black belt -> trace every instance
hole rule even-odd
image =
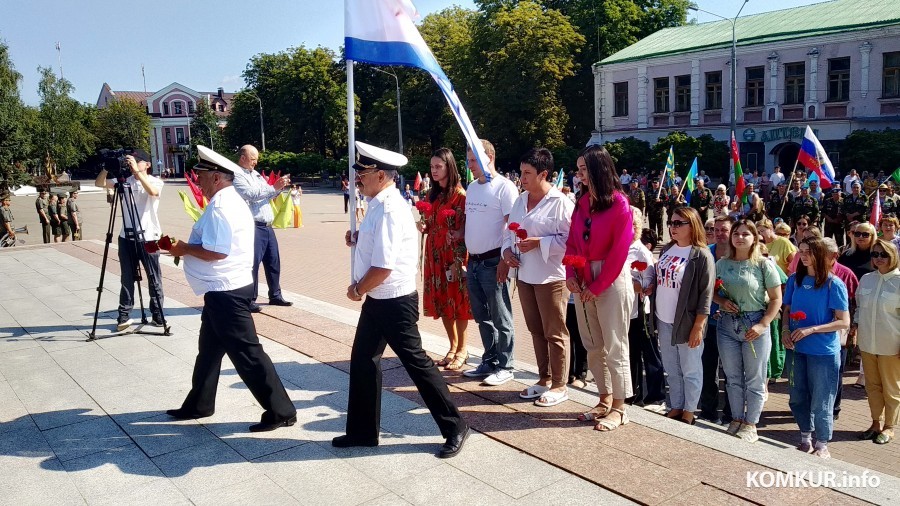
[[[473,261],[482,261],[498,257],[500,257],[501,253],[501,248],[495,248],[497,249],[490,250],[484,253],[479,254],[469,253],[469,259]]]
[[[255,221],[255,225],[258,226],[266,227],[270,226],[270,224],[266,222],[262,221]]]

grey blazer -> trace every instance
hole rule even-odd
[[[673,326],[672,345],[685,344],[689,341],[690,332],[694,324],[695,318],[698,314],[709,315],[711,306],[716,276],[715,261],[708,247],[701,247],[693,246],[685,270],[676,306],[675,320]],[[652,303],[652,325],[655,331],[655,310],[656,298],[654,297]],[[669,244],[662,249],[660,257],[673,245]],[[704,337],[706,329],[704,325],[703,333]]]

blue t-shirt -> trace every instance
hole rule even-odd
[[[835,320],[834,311],[839,310],[848,311],[848,295],[846,285],[837,277],[831,275],[821,288],[815,288],[815,278],[811,276],[806,276],[799,287],[796,283],[796,274],[792,274],[786,283],[784,305],[790,305],[791,314],[800,311],[806,313],[806,318],[799,321],[791,320],[790,325],[791,329],[827,324]],[[809,355],[832,355],[840,353],[840,343],[838,331],[827,333],[814,333],[795,343],[795,351]]]

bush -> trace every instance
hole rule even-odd
[[[324,157],[315,153],[298,153],[273,151],[260,152],[259,165],[260,170],[279,172],[293,176],[304,177],[321,176],[325,172],[329,176],[337,176],[347,172],[348,162],[346,156],[339,160]]]

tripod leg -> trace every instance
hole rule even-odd
[[[96,340],[96,331],[100,304],[102,296],[104,282],[109,251],[114,231],[115,223],[116,211],[118,207],[119,200],[114,198],[110,208],[110,214],[105,241],[103,257],[100,270],[100,277],[97,292],[98,292],[93,319],[92,328],[89,336],[89,340]],[[119,192],[118,185],[115,191]]]

